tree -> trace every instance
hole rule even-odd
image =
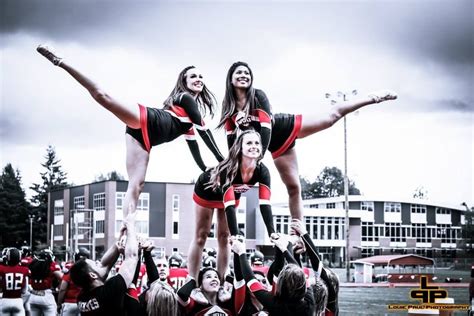
[[[420,186],[416,188],[413,194],[413,198],[418,199],[428,199],[428,191],[422,186]]]
[[[69,186],[66,181],[67,173],[63,172],[60,163],[61,160],[56,157],[55,148],[50,145],[46,148],[45,162],[41,164],[47,171],[40,173],[42,180],[42,184],[34,184],[29,188],[37,193],[30,199],[33,205],[32,214],[35,216],[37,223],[34,233],[35,240],[34,245],[40,243],[46,243],[48,199],[48,193],[51,191],[61,189]]]
[[[332,197],[344,195],[344,176],[341,170],[336,167],[325,167],[322,171],[318,176],[315,182],[312,183],[305,179],[300,177],[300,181],[302,189],[302,195],[303,199],[319,198],[326,197]],[[349,195],[360,195],[360,190],[356,187],[354,182],[349,180]]]
[[[25,242],[29,240],[28,219],[28,212],[29,206],[26,200],[24,191],[21,186],[21,178],[19,170],[15,171],[10,163],[4,167],[0,179],[0,248],[9,247],[21,247]]]
[[[110,172],[105,175],[104,174],[100,174],[100,175],[95,177],[95,182],[112,180],[113,181],[121,180],[125,180],[125,177],[121,174],[114,170]]]

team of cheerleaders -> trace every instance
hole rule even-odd
[[[126,242],[119,242],[106,252],[99,264],[80,256],[70,270],[70,283],[81,288],[76,307],[82,315],[330,315],[338,315],[338,280],[336,275],[323,264],[303,221],[301,193],[295,144],[296,139],[307,137],[330,127],[344,116],[364,106],[398,98],[392,91],[379,91],[357,100],[335,104],[327,114],[319,116],[272,113],[272,107],[264,92],[253,87],[254,78],[250,66],[243,62],[235,62],[227,72],[226,88],[218,127],[225,129],[229,151],[225,158],[218,148],[211,132],[204,124],[203,116],[215,114],[216,99],[205,83],[202,73],[194,66],[187,67],[180,72],[175,86],[161,109],[127,104],[112,97],[88,77],[74,67],[70,61],[61,58],[46,46],[38,46],[37,51],[55,65],[65,70],[103,107],[112,113],[126,125],[126,164],[129,181],[124,203],[122,236],[126,236]],[[196,163],[202,171],[195,185],[193,197],[196,219],[194,234],[187,256],[188,279],[179,288],[173,289],[163,278],[162,263],[154,261],[151,252],[153,245],[148,241],[138,241],[135,230],[136,205],[144,183],[151,147],[171,141],[182,135],[185,139]],[[247,261],[245,239],[237,224],[236,212],[241,194],[257,183],[259,190],[259,207],[270,239],[275,247],[274,260],[268,268],[257,269]],[[291,235],[284,235],[274,230],[270,200],[271,190],[269,170],[261,161],[267,151],[271,153],[276,167],[288,192],[291,217]],[[202,268],[202,257],[211,228],[214,211],[216,211],[218,244],[216,265]],[[195,130],[218,161],[217,167],[209,167],[203,162],[195,135]],[[142,255],[149,281],[138,296],[137,285]],[[106,277],[121,252],[123,259],[117,274],[112,277]],[[314,273],[308,273],[308,268],[302,268],[300,256],[305,251]],[[35,289],[34,281],[31,297],[38,293],[48,297],[45,287]],[[30,299],[31,315],[38,315],[35,308]],[[48,272],[55,273],[52,264]],[[231,256],[233,269],[229,271]]]

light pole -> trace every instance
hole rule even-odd
[[[349,184],[347,172],[347,123],[346,116],[343,117],[344,129],[344,193],[345,201],[344,205],[345,209],[345,228],[346,254],[345,258],[346,264],[346,281],[350,283],[350,256],[349,252],[350,246],[349,206],[348,200],[349,188]],[[337,98],[342,100],[343,102],[347,101],[347,95],[349,94],[339,91],[337,93]],[[350,95],[357,95],[357,90],[352,90]],[[326,93],[325,98],[331,98],[331,95],[332,94]],[[331,99],[331,104],[337,103],[337,100]]]
[[[29,214],[28,216],[30,224],[30,241],[29,239],[30,250],[33,251],[32,242],[32,234],[33,220],[35,219],[35,215],[33,214]]]

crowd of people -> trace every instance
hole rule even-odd
[[[334,273],[322,264],[315,247],[302,222],[296,218],[290,226],[305,245],[307,255],[312,267],[312,271],[301,265],[300,255],[293,252],[293,240],[290,236],[277,233],[270,235],[275,248],[274,260],[270,265],[266,264],[263,254],[257,250],[248,257],[244,239],[237,236],[230,237],[233,261],[226,268],[222,279],[218,270],[217,250],[207,249],[203,252],[197,277],[192,276],[182,255],[176,252],[167,257],[154,256],[154,244],[149,240],[137,238],[134,227],[135,212],[130,212],[125,221],[122,233],[127,239],[120,238],[104,255],[100,261],[91,261],[89,250],[82,248],[75,252],[71,261],[58,263],[50,249],[44,249],[33,255],[27,247],[20,250],[13,248],[5,248],[2,253],[0,268],[2,297],[0,305],[0,315],[43,315],[47,316],[66,315],[276,315],[337,315],[338,280]]]
[[[57,264],[51,251],[45,249],[32,257],[14,248],[7,248],[0,271],[3,295],[0,311],[4,315],[120,315],[338,315],[338,279],[332,271],[323,265],[304,224],[296,153],[294,147],[296,139],[306,137],[330,127],[345,115],[367,105],[395,99],[396,95],[389,91],[378,91],[358,100],[338,103],[326,115],[273,114],[271,105],[265,93],[253,87],[253,73],[249,65],[243,62],[235,62],[227,72],[226,89],[218,127],[224,128],[228,144],[228,153],[225,157],[219,149],[210,130],[206,126],[203,119],[208,113],[212,118],[216,110],[216,98],[205,84],[202,73],[194,66],[183,68],[174,87],[160,109],[141,105],[131,106],[111,96],[87,76],[47,47],[39,45],[37,51],[55,65],[63,69],[88,91],[96,102],[116,116],[126,127],[126,164],[129,181],[123,208],[123,225],[120,238],[114,246],[108,249],[100,261],[92,261],[86,251],[76,251],[73,262],[69,262],[62,267]],[[193,239],[188,251],[186,265],[180,255],[175,253],[166,258],[153,257],[153,243],[138,237],[135,230],[136,205],[144,183],[151,147],[172,141],[181,135],[185,138],[194,160],[202,171],[196,183],[193,196],[196,220]],[[239,230],[235,210],[238,206],[240,196],[257,183],[259,187],[259,207],[269,237],[274,246],[273,262],[267,266],[261,253],[255,252],[247,259],[252,250],[246,248],[245,232]],[[267,151],[271,152],[276,167],[288,191],[291,217],[291,235],[286,235],[274,229],[271,203],[271,182],[269,170],[261,161]],[[195,135],[196,131],[217,160],[217,166],[207,166],[203,161]],[[217,216],[217,250],[205,251],[214,212]],[[301,255],[305,251],[311,268],[302,265]]]

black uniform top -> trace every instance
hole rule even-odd
[[[238,129],[245,130],[252,128],[261,134],[263,154],[264,155],[270,143],[272,127],[272,117],[271,106],[268,99],[263,91],[255,88],[255,108],[249,112],[248,116],[243,118],[239,116],[239,112],[234,113],[225,123],[225,127],[229,149],[235,141],[237,132]]]
[[[81,315],[90,315],[94,316],[107,315],[123,315],[123,299],[127,291],[127,287],[125,281],[122,276],[119,274],[109,279],[102,285],[91,290],[81,292],[78,297],[78,305]]]
[[[272,292],[266,291],[263,286],[255,277],[252,271],[245,254],[239,256],[241,269],[244,277],[250,290],[269,313],[271,315],[290,316],[288,315],[308,316],[313,315],[315,305],[313,291],[311,287],[307,288],[304,298],[298,302],[287,302],[281,299],[277,299]],[[288,250],[283,253],[276,247],[276,252],[275,261],[284,262],[284,259],[291,263],[296,263],[296,261]],[[278,279],[274,276],[279,273],[280,266],[275,271],[274,267],[270,267],[268,278],[273,274],[275,279]]]
[[[199,134],[207,146],[212,152],[218,161],[222,161],[224,159],[217,146],[211,132],[206,128],[197,104],[193,97],[187,93],[182,93],[175,96],[173,100],[173,105],[164,107],[163,109],[152,108],[139,105],[140,113],[140,129],[134,129],[127,127],[126,131],[140,143],[146,151],[150,151],[152,147],[163,143],[170,142],[180,136],[184,135],[194,159],[202,171],[206,171],[206,167],[201,157],[198,144],[196,140],[194,128],[196,128]]]
[[[237,226],[237,221],[235,213],[235,208],[238,204],[241,194],[247,192],[254,184],[259,183],[259,202],[262,215],[269,234],[274,232],[272,214],[270,202],[271,193],[270,184],[270,174],[268,169],[263,163],[259,163],[254,171],[252,178],[245,184],[239,171],[231,185],[223,186],[214,191],[210,188],[206,188],[210,179],[211,174],[211,170],[202,173],[195,184],[193,198],[196,203],[204,207],[225,209],[230,231],[233,236],[239,234]],[[225,183],[225,175],[221,175],[221,183]]]
[[[191,296],[192,289],[198,288],[195,279],[191,279],[177,291],[178,301],[183,308],[186,315],[203,316],[231,316],[238,315],[242,308],[245,296],[245,287],[243,282],[238,286],[234,286],[231,295],[231,299],[225,302],[222,302],[218,300],[216,306],[209,303],[206,304],[195,301]]]
[[[324,266],[319,257],[314,244],[309,234],[307,232],[305,235],[301,236],[306,247],[308,256],[311,262],[312,267],[315,272],[316,281],[322,281],[327,288],[327,308],[326,312],[331,312],[330,316],[331,315],[337,315],[339,310],[338,303],[339,280],[336,274],[332,271]]]

